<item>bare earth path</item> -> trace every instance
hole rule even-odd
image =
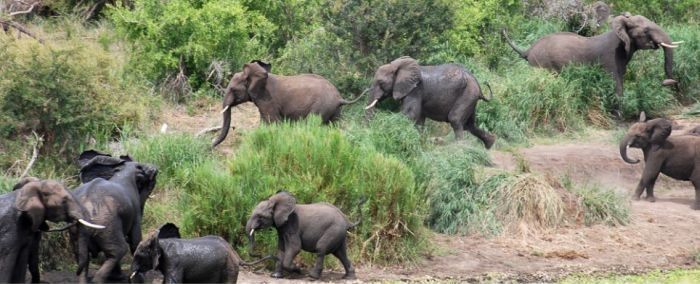
[[[414,281],[435,279],[460,281],[473,281],[493,279],[528,281],[552,281],[573,273],[602,273],[607,272],[638,273],[654,269],[698,267],[695,258],[700,252],[700,211],[693,211],[689,207],[694,197],[691,183],[674,181],[663,176],[656,184],[657,202],[631,201],[631,223],[625,226],[613,227],[598,225],[590,227],[566,227],[547,232],[528,235],[509,235],[487,239],[473,236],[461,237],[435,234],[433,240],[438,248],[438,253],[418,263],[381,268],[362,266],[356,267],[358,282],[391,281]],[[642,168],[642,163],[635,165],[625,164],[619,157],[617,146],[613,142],[597,141],[575,141],[562,144],[542,145],[517,150],[534,172],[559,177],[567,174],[574,182],[602,184],[622,193],[629,194],[638,182]],[[309,282],[310,278],[299,276],[295,279],[278,280],[269,277],[269,271],[252,271],[245,268],[239,277],[239,283],[298,283]],[[496,167],[513,170],[517,162],[511,153],[492,151],[491,155]],[[215,115],[204,116],[192,129],[181,129],[191,133],[217,123],[218,111],[212,111]],[[45,273],[45,280],[53,282],[72,281],[73,274],[65,272]],[[325,270],[321,282],[341,282],[342,272]],[[640,157],[642,153],[637,150],[630,150],[630,157]],[[255,112],[254,108],[244,107],[244,112]],[[174,117],[179,120],[196,119],[184,117]],[[613,132],[606,132],[602,135],[611,136]],[[234,116],[233,125],[239,124]]]

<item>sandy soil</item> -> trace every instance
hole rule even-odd
[[[631,201],[631,224],[624,226],[612,227],[601,225],[586,227],[568,227],[526,235],[508,235],[487,239],[475,236],[463,237],[435,234],[432,240],[440,250],[418,263],[384,267],[357,266],[356,271],[359,279],[353,282],[443,280],[457,281],[510,280],[529,282],[536,281],[552,281],[573,273],[595,274],[609,272],[632,274],[657,269],[698,267],[694,258],[700,251],[700,211],[693,211],[689,207],[694,195],[691,184],[663,177],[656,183],[657,202]],[[567,174],[574,182],[602,184],[628,195],[638,183],[643,164],[629,165],[620,160],[617,146],[608,141],[592,141],[536,146],[517,150],[533,172],[560,177]],[[213,105],[207,114],[196,117],[188,116],[177,110],[165,116],[172,130],[194,133],[204,128],[221,124],[217,105]],[[238,280],[243,283],[307,283],[311,278],[302,276],[281,280],[270,278],[269,271],[244,269]],[[244,129],[257,126],[257,111],[253,105],[244,105],[234,111],[233,125]],[[511,152],[491,151],[495,168],[515,169],[516,159]],[[51,272],[43,274],[46,281],[55,282],[76,281],[72,272]],[[341,270],[330,271],[326,270],[320,282],[343,282]],[[674,132],[681,133],[694,124],[682,121]],[[630,150],[630,157],[641,157],[641,151]],[[224,153],[231,150],[224,143]],[[612,131],[601,134],[612,137]]]

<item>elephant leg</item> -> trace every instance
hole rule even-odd
[[[95,274],[93,278],[93,282],[98,283],[103,283],[107,280],[111,273],[116,269],[119,269],[114,267],[119,265],[119,261],[125,256],[128,250],[128,245],[123,235],[117,232],[116,236],[112,235],[113,239],[107,242],[101,242],[100,246],[103,250],[106,259],[102,265]]]
[[[695,200],[691,208],[695,210],[700,210],[700,178],[697,178],[692,181],[695,189]]]
[[[340,248],[333,253],[341,262],[346,272],[342,279],[351,279],[349,280],[355,279],[355,272],[353,267],[350,261],[347,256],[346,245],[345,241]]]
[[[467,120],[465,124],[465,129],[467,130],[481,140],[484,145],[486,149],[490,149],[495,141],[495,137],[491,134],[488,133],[482,129],[478,128],[476,125],[476,115],[474,111]]]
[[[27,270],[29,255],[29,250],[28,246],[31,246],[31,242],[25,245],[25,247],[21,248],[19,253],[14,264],[14,269],[11,274],[12,274],[10,278],[10,283],[25,283],[26,274]]]
[[[282,278],[283,276],[283,263],[285,252],[285,245],[283,240],[281,236],[278,236],[278,237],[277,260],[275,269],[273,273],[272,272],[271,277],[276,278]]]
[[[650,202],[655,202],[656,200],[654,195],[654,191],[655,183],[657,179],[658,176],[654,176],[649,182],[646,187],[646,195],[645,199]]]
[[[319,279],[321,277],[321,273],[322,273],[325,255],[327,253],[323,252],[319,252],[318,254],[317,252],[317,257],[315,265],[313,269],[309,273],[311,277],[315,279]]]
[[[137,217],[132,228],[131,229],[128,240],[129,247],[130,249],[130,253],[133,255],[138,245],[141,241],[142,232],[141,231],[141,221],[142,217],[141,216],[137,216]]]
[[[284,258],[282,263],[283,269],[290,272],[299,273],[301,272],[300,268],[295,265],[294,265],[293,261],[296,256],[300,251],[300,247],[296,246],[287,245],[286,248],[284,255]]]
[[[70,240],[73,245],[73,250],[76,261],[78,265],[78,269],[83,268],[77,275],[79,280],[79,283],[84,284],[88,283],[89,256],[88,246],[89,238],[88,234],[79,229],[77,226],[71,227],[69,232]]]
[[[420,124],[421,119],[422,115],[421,103],[420,99],[412,96],[407,96],[409,97],[404,98],[401,105],[400,109],[401,113],[405,115],[417,125]]]
[[[163,283],[173,284],[176,283],[183,283],[184,274],[182,270],[176,270],[178,271],[170,270],[169,270],[164,273],[164,276]]]
[[[28,262],[29,266],[29,270],[32,278],[31,279],[31,283],[41,283],[40,277],[39,264],[39,250],[41,238],[41,233],[35,233],[30,249],[30,253]]]

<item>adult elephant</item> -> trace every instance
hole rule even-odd
[[[447,64],[432,66],[419,66],[416,60],[408,56],[404,56],[379,67],[375,73],[370,89],[370,99],[366,111],[371,117],[375,104],[389,97],[401,102],[401,111],[418,125],[423,125],[426,117],[436,121],[449,122],[453,129],[456,139],[462,139],[465,128],[482,141],[487,149],[491,147],[496,137],[479,128],[476,124],[476,110],[477,102],[481,99],[488,101],[483,95],[479,84],[475,77],[462,66],[457,64]]]
[[[24,283],[28,265],[32,276],[32,282],[38,282],[38,243],[41,231],[47,231],[49,228],[45,221],[59,222],[63,221],[70,222],[79,222],[84,225],[99,229],[104,227],[90,223],[85,208],[80,205],[71,193],[64,188],[59,182],[47,180],[43,181],[35,178],[25,178],[15,185],[15,190],[0,196],[0,283]]]
[[[318,75],[310,74],[304,74],[292,76],[283,76],[270,73],[272,65],[256,60],[244,65],[242,71],[234,74],[226,89],[223,104],[223,125],[220,133],[213,143],[213,148],[221,143],[227,135],[230,128],[231,118],[231,108],[245,102],[253,102],[259,109],[261,120],[266,123],[274,122],[285,119],[290,120],[296,120],[304,118],[310,114],[318,114],[324,123],[332,122],[339,117],[343,105],[351,104],[359,100],[361,96],[351,101],[343,99],[334,85],[326,79]]]
[[[654,191],[654,186],[660,172],[677,180],[691,181],[695,188],[695,202],[691,207],[696,210],[700,210],[700,137],[692,135],[686,135],[670,136],[672,129],[671,121],[661,118],[654,119],[647,121],[644,112],[642,112],[639,121],[631,126],[619,145],[622,159],[627,163],[636,164],[639,160],[633,160],[628,157],[627,152],[628,147],[640,148],[643,152],[645,164],[641,179],[634,193],[634,199],[639,200],[642,193],[646,188],[646,200],[655,202]]]
[[[618,97],[623,97],[623,81],[627,66],[633,55],[638,50],[663,48],[665,56],[664,67],[666,79],[661,83],[665,86],[677,84],[672,75],[673,63],[673,50],[682,42],[672,42],[670,37],[661,27],[643,16],[625,13],[612,19],[612,31],[594,37],[584,37],[574,33],[566,32],[560,32],[545,36],[534,43],[527,51],[523,51],[516,47],[508,37],[504,29],[502,33],[507,43],[523,58],[528,61],[531,66],[541,67],[556,71],[560,71],[565,66],[571,63],[599,64],[612,75],[616,83],[615,91]]]
[[[92,150],[81,153],[79,160],[80,168],[80,177],[83,184],[74,191],[76,198],[87,210],[89,217],[101,224],[106,224],[108,228],[101,231],[96,231],[79,228],[71,228],[70,233],[78,265],[77,274],[81,283],[87,283],[89,254],[96,255],[102,251],[105,256],[105,261],[93,277],[93,282],[100,283],[110,280],[125,280],[127,276],[122,273],[119,263],[123,256],[129,251],[133,253],[141,240],[141,224],[145,202],[156,183],[157,170],[154,166],[137,162],[127,156],[115,157]]]

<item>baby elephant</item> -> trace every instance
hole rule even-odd
[[[223,238],[216,236],[208,236],[192,239],[180,239],[179,229],[173,223],[167,223],[151,234],[144,240],[140,242],[134,254],[130,279],[132,283],[144,283],[142,274],[150,270],[157,269],[163,274],[163,283],[236,283],[239,271],[240,258],[232,248]]]
[[[278,235],[278,246],[277,255],[278,261],[272,277],[278,278],[282,277],[282,269],[289,271],[299,272],[299,268],[293,265],[294,258],[302,249],[309,252],[316,253],[317,258],[314,268],[310,271],[310,276],[316,279],[320,278],[323,267],[324,255],[331,253],[339,259],[344,266],[345,272],[344,279],[355,279],[355,273],[346,252],[346,232],[361,222],[351,223],[345,215],[336,207],[327,203],[318,203],[302,205],[296,205],[296,201],[292,194],[285,191],[281,191],[268,199],[259,203],[254,210],[246,225],[246,232],[249,237],[251,255],[255,245],[254,231],[272,226],[276,228]]]

